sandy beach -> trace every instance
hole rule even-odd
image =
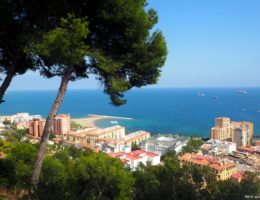
[[[72,118],[71,121],[74,121],[76,123],[86,127],[96,127],[95,124],[96,121],[104,119],[118,119],[133,120],[133,118],[124,117],[112,116],[101,115],[89,114],[88,117],[82,118]]]

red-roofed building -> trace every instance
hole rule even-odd
[[[187,163],[192,164],[199,166],[207,166],[214,170],[216,177],[217,180],[226,180],[230,178],[232,174],[236,172],[237,170],[237,169],[234,163],[230,162],[225,163],[222,161],[217,160],[217,159],[212,156],[206,155],[202,155],[187,153],[186,153],[178,158],[180,160],[181,164]]]
[[[242,182],[240,181],[244,178],[245,172],[243,171],[239,171],[237,172],[233,174],[232,173],[231,179],[232,181],[237,183]]]
[[[149,162],[153,165],[157,165],[160,164],[160,156],[161,155],[150,152],[149,152],[142,150],[138,150],[127,153],[123,152],[112,153],[109,153],[108,155],[114,158],[119,158],[123,163],[128,165],[131,169],[135,170],[138,166],[141,163],[145,165]]]
[[[239,147],[238,150],[238,151],[245,152],[251,154],[260,154],[260,146],[247,146],[243,147]]]

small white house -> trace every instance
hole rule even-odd
[[[108,155],[115,158],[119,158],[123,163],[127,165],[133,170],[135,170],[138,166],[141,163],[145,165],[149,162],[152,164],[150,165],[156,165],[160,164],[160,155],[158,154],[142,150],[138,150],[127,153],[123,152],[112,153],[109,153]]]

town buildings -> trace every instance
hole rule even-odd
[[[115,126],[114,126],[102,129],[100,128],[88,128],[82,131],[71,132],[67,133],[66,137],[65,142],[68,141],[77,142],[86,143],[92,146],[98,142],[100,138],[101,139],[121,139],[125,137],[125,128],[121,126],[117,125]]]
[[[88,128],[84,130],[80,131],[71,132],[67,133],[65,139],[64,138],[64,143],[70,143],[72,142],[76,144],[83,144],[87,145],[91,148],[94,148],[99,147],[99,150],[105,152],[118,152],[120,151],[127,152],[132,149],[131,148],[133,144],[137,144],[137,145],[141,143],[141,141],[145,140],[150,137],[150,133],[145,131],[137,131],[126,135],[125,132],[125,128],[121,126],[118,125],[110,127],[101,129],[102,128]]]
[[[238,146],[247,146],[252,144],[247,140],[251,140],[249,138],[249,129],[245,127],[236,127],[235,129],[234,127],[232,141],[234,141],[237,145]]]
[[[220,117],[222,118],[216,118],[215,121],[215,128],[214,126],[211,130],[211,138],[214,139],[223,140],[227,140],[232,138],[232,133],[233,129],[231,123],[230,118]]]
[[[7,122],[11,124],[15,125],[18,130],[21,129],[25,129],[29,128],[29,120],[31,120],[35,118],[37,118],[41,119],[41,116],[39,115],[29,115],[29,113],[17,113],[17,114],[9,116],[0,116],[0,123]]]
[[[236,147],[236,143],[227,141],[223,141],[210,139],[211,140],[206,141],[200,148],[201,153],[205,155],[212,155],[219,158],[220,159],[224,159],[232,161],[236,166],[239,171],[248,171],[255,172],[260,170],[260,146],[241,146],[237,148]]]
[[[70,115],[62,114],[60,115],[58,115],[53,118],[55,119],[52,119],[53,123],[52,128],[52,133],[56,135],[64,135],[68,133],[69,133],[70,129]]]
[[[140,145],[142,141],[144,141],[150,137],[150,133],[145,131],[137,131],[126,135],[124,138],[124,143],[129,146],[132,146],[133,144],[138,145]]]
[[[126,152],[109,153],[108,155],[111,157],[120,159],[122,163],[123,163],[131,169],[134,170],[138,167],[138,165],[142,163],[142,164],[146,165],[148,161],[149,163],[150,161],[151,165],[156,165],[160,164],[160,156],[161,155],[150,152],[149,152],[142,150],[136,150],[131,152],[125,153]]]
[[[243,171],[239,171],[231,175],[231,181],[235,182],[236,183],[242,182],[241,181],[244,177],[245,176],[245,172]]]
[[[115,153],[120,152],[124,152],[126,153],[131,152],[132,148],[130,145],[124,144],[126,143],[122,140],[112,139],[107,139],[103,138],[105,139],[99,139],[99,142],[95,144],[95,147],[98,147],[99,151],[106,153],[110,153],[113,152]]]
[[[9,116],[0,116],[0,122],[9,121],[11,123],[13,123],[17,121],[26,121],[27,119],[27,122],[30,117],[29,113],[17,113],[17,114]]]
[[[164,136],[153,136],[148,139],[143,141],[141,144],[141,149],[147,151],[159,154],[161,156],[162,156],[169,152],[173,150],[177,152],[175,153],[179,153],[181,151],[182,147],[186,145],[190,138],[181,136],[180,137]]]
[[[260,155],[260,145],[256,145],[258,146],[252,146],[240,147],[237,149],[241,152],[243,152],[251,154]]]
[[[215,122],[215,126],[211,130],[211,139],[222,140],[226,140],[234,142],[237,144],[237,147],[242,146],[247,146],[252,145],[253,141],[253,131],[254,133],[253,123],[247,122],[246,121],[238,122],[231,121],[230,118],[222,117],[220,118],[216,118]]]
[[[51,132],[56,135],[64,135],[70,132],[70,115],[61,114],[61,115],[56,116],[52,119],[52,123]],[[29,134],[34,137],[40,137],[42,136],[45,124],[45,120],[44,120],[40,118],[34,118],[31,120],[29,120]]]
[[[29,121],[29,134],[34,137],[37,138],[42,136],[45,124],[45,121],[38,118],[36,118]]]
[[[216,180],[225,180],[229,179],[232,175],[233,174],[237,172],[237,168],[235,164],[234,163],[230,161],[226,161],[213,156],[207,155],[201,155],[193,153],[186,153],[178,158],[181,163],[181,165],[186,164],[190,164],[199,166],[204,167],[202,166],[207,166],[211,168],[215,174],[216,178]]]
[[[210,139],[211,140],[206,141],[200,148],[200,150],[204,153],[202,154],[219,155],[226,154],[234,152],[237,150],[236,145],[237,147],[236,143],[227,141],[223,141]]]
[[[0,132],[4,130],[5,130],[5,126],[1,121],[0,123]]]

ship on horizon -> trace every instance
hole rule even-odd
[[[205,96],[205,94],[203,93],[197,93],[197,96]]]
[[[235,92],[243,94],[247,94],[247,91],[240,89],[242,90],[238,90]]]

